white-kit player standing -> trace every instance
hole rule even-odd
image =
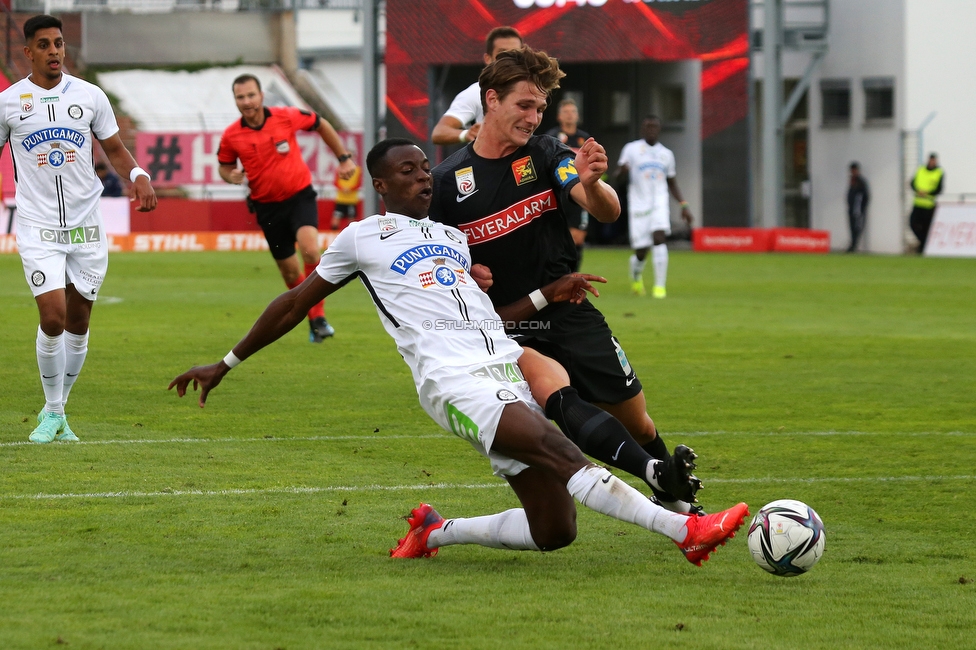
[[[107,96],[96,86],[64,72],[65,44],[60,20],[50,15],[37,15],[24,23],[25,54],[31,63],[31,75],[0,93],[0,149],[9,142],[15,167],[17,219],[16,239],[25,274],[40,313],[35,349],[46,404],[29,439],[36,443],[79,440],[67,424],[63,408],[87,355],[91,309],[108,268],[108,246],[99,208],[102,185],[94,170],[93,137],[98,140],[117,173],[132,180],[131,197],[139,203],[137,210],[150,212],[158,203],[147,172],[140,168],[120,139],[118,126]]]
[[[630,242],[634,253],[630,259],[630,275],[633,292],[642,296],[646,293],[642,276],[647,254],[651,249],[654,274],[653,297],[666,298],[666,282],[668,263],[667,235],[671,234],[669,200],[669,192],[681,204],[681,218],[691,226],[692,214],[677,185],[675,159],[672,151],[658,141],[661,129],[660,118],[650,114],[641,121],[641,139],[626,144],[619,156],[617,178],[628,181],[628,207]]]

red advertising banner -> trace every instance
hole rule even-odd
[[[771,251],[779,252],[827,253],[830,249],[830,235],[828,231],[793,228],[777,228],[772,230]]]
[[[154,186],[197,185],[224,184],[218,173],[217,152],[222,133],[141,133],[137,133],[135,156],[139,164],[151,174]],[[304,159],[311,171],[313,185],[332,185],[338,164],[333,153],[316,132],[299,132],[296,137]],[[339,136],[358,164],[362,165],[362,133],[339,132]]]
[[[769,230],[748,228],[694,228],[693,233],[693,250],[698,251],[731,252],[768,252],[770,248],[771,233]]]
[[[830,236],[828,231],[796,228],[777,228],[769,229],[747,228],[695,228],[693,232],[693,250],[698,251],[729,252],[782,252],[827,253],[830,249]]]

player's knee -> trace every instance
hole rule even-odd
[[[571,517],[562,517],[555,521],[548,522],[544,529],[539,531],[532,530],[533,539],[538,547],[543,551],[554,551],[568,546],[574,542],[577,536],[577,530],[575,518]]]
[[[655,245],[660,245],[666,243],[666,235],[664,231],[655,231],[653,234],[653,241]]]

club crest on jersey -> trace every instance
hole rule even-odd
[[[27,113],[31,112],[34,107],[33,93],[20,94],[21,109],[23,113]]]
[[[275,143],[275,147],[278,153],[284,155],[290,153],[290,145],[287,140],[283,140]]]
[[[76,151],[72,150],[61,150],[60,143],[56,142],[51,144],[51,149],[45,153],[40,153],[36,154],[37,164],[38,167],[49,165],[54,169],[58,169],[62,167],[67,163],[73,163],[76,159]]]
[[[467,167],[455,171],[455,176],[458,192],[460,196],[467,196],[472,194],[476,191],[476,187],[473,169],[473,167]]]
[[[512,163],[512,169],[516,183],[519,186],[537,180],[536,172],[530,155]]]
[[[573,159],[567,157],[559,165],[556,170],[556,179],[563,188],[574,179],[578,178],[578,173],[575,167],[575,162]]]
[[[422,272],[418,275],[423,288],[428,288],[436,285],[446,288],[452,288],[460,284],[467,284],[465,277],[465,270],[462,268],[452,268],[446,264],[446,258],[435,258],[433,261],[434,265],[431,271]]]
[[[71,104],[68,109],[68,114],[71,118],[76,119],[80,119],[83,115],[83,110],[80,106],[76,104]]]
[[[397,225],[396,218],[390,217],[380,217],[378,220],[378,224],[380,232],[388,232],[393,231],[397,229]]]

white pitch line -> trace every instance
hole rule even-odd
[[[316,436],[283,438],[279,437],[224,438],[183,438],[126,440],[122,439],[94,440],[85,440],[70,444],[70,446],[83,445],[173,444],[188,443],[225,443],[284,442],[374,440],[378,441],[404,439],[454,439],[453,435],[445,432],[438,434],[403,435],[376,436],[372,435]],[[686,437],[719,436],[745,436],[766,437],[790,435],[795,436],[897,436],[916,437],[939,436],[969,437],[976,436],[976,432],[860,432],[856,431],[838,432],[736,432],[718,431],[710,432],[667,432],[668,439],[680,439]],[[35,446],[28,441],[0,442],[0,447]]]
[[[126,440],[122,439],[97,440],[81,441],[73,443],[63,443],[69,446],[84,445],[117,445],[140,444],[207,443],[221,443],[280,442],[327,441],[372,440],[379,441],[401,439],[432,439],[436,438],[453,439],[453,435],[445,432],[441,434],[401,435],[377,436],[373,435],[323,436],[315,436],[288,438],[270,437],[248,438],[186,438]],[[29,441],[12,442],[0,443],[0,447],[29,446],[37,446]]]
[[[145,498],[185,496],[239,496],[269,494],[314,494],[336,492],[413,491],[432,490],[473,490],[506,487],[506,482],[461,484],[444,483],[387,486],[377,485],[353,486],[256,488],[213,490],[163,490],[151,492],[129,491],[81,493],[0,495],[0,500],[35,500]],[[850,477],[775,478],[771,477],[730,479],[709,479],[708,484],[740,484],[797,483],[802,484],[825,483],[911,482],[966,481],[976,480],[976,475],[957,475],[953,476]]]

